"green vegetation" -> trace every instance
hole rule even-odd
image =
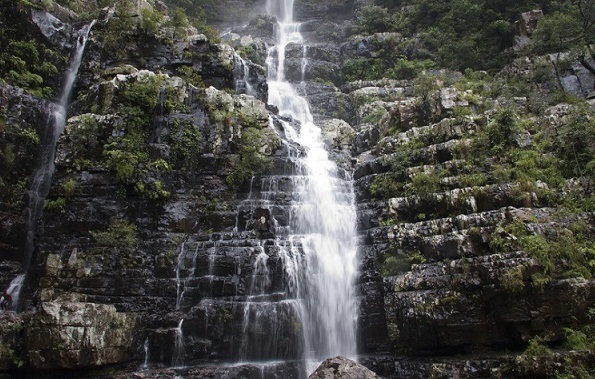
[[[226,179],[226,183],[233,188],[234,188],[245,182],[253,176],[271,168],[273,163],[272,158],[265,155],[260,152],[261,149],[266,142],[265,139],[266,137],[261,130],[253,127],[247,127],[242,130],[242,135],[240,141],[239,153],[236,160],[232,164],[231,170]]]
[[[383,277],[391,276],[400,274],[411,270],[412,265],[425,263],[426,259],[423,255],[419,250],[414,250],[405,255],[401,254],[391,253],[387,253],[383,258],[381,266],[380,271]]]
[[[532,49],[534,53],[539,54],[568,52],[570,56],[565,59],[576,59],[595,76],[595,67],[587,59],[595,56],[592,46],[595,42],[595,6],[592,1],[584,0],[577,1],[552,1],[543,18],[539,20],[534,36],[535,43]]]
[[[175,168],[176,167],[191,170],[196,169],[198,165],[198,158],[202,150],[202,137],[200,132],[191,120],[183,120],[175,119],[173,127],[173,133],[171,133],[172,144],[171,161]]]
[[[8,121],[5,107],[0,106],[0,201],[6,204],[18,207],[23,207],[26,193],[28,186],[28,178],[31,173],[32,168],[36,166],[35,153],[39,148],[40,137],[32,126],[23,121],[18,123],[13,120]]]
[[[14,321],[5,319],[0,327],[0,365],[4,368],[21,368],[25,363],[22,339],[21,337],[23,332],[23,323],[20,321]]]
[[[370,189],[373,196],[380,199],[415,195],[429,200],[432,194],[462,187],[474,187],[473,194],[481,196],[481,187],[506,183],[515,183],[517,187],[511,195],[514,204],[522,205],[532,201],[528,196],[535,192],[541,205],[563,207],[573,211],[595,211],[592,192],[581,192],[580,187],[567,187],[567,180],[579,177],[585,183],[595,177],[593,171],[595,152],[595,116],[583,101],[569,107],[556,123],[525,115],[510,107],[503,107],[493,113],[485,112],[490,116],[469,114],[455,118],[449,122],[470,131],[466,134],[455,136],[442,132],[438,124],[406,143],[396,146],[393,154],[385,156],[384,163],[389,170],[385,173],[377,175]],[[444,164],[427,154],[422,147],[442,143],[454,138],[459,138],[458,142],[449,149],[450,158]],[[394,136],[401,132],[400,127],[388,129]],[[422,171],[407,169],[428,164]],[[432,100],[428,98],[420,103],[420,108]],[[471,98],[478,103],[483,100]]]
[[[407,42],[401,43],[399,51],[409,51],[407,59],[422,62],[429,60],[442,67],[463,71],[467,68],[478,70],[499,70],[514,57],[511,51],[515,30],[514,23],[523,12],[542,8],[545,15],[539,22],[535,34],[535,44],[528,49],[535,54],[556,53],[567,50],[595,75],[595,70],[588,62],[588,57],[594,55],[590,46],[595,42],[595,8],[590,1],[580,1],[560,0],[556,1],[506,0],[496,2],[487,0],[478,1],[470,0],[405,0],[401,2],[386,2],[382,5],[368,5],[359,9],[356,15],[356,22],[352,30],[352,34],[372,34],[382,32],[399,32],[407,39],[418,38],[417,49],[405,49]]]
[[[491,251],[499,253],[522,250],[537,261],[541,267],[541,271],[531,278],[533,285],[540,286],[553,278],[582,277],[590,280],[595,274],[595,242],[593,242],[594,232],[586,222],[582,220],[573,221],[567,225],[557,224],[552,225],[547,235],[532,233],[530,227],[520,220],[515,220],[510,222],[505,222],[499,225],[490,236],[488,241]],[[508,274],[504,279],[514,283],[513,278],[522,279],[522,272]],[[515,287],[512,283],[510,288]]]
[[[190,66],[182,66],[176,69],[176,74],[186,81],[188,83],[193,85],[198,88],[204,88],[206,87],[200,74],[196,71]]]
[[[554,355],[552,351],[546,344],[549,338],[542,336],[535,336],[530,339],[528,345],[521,356],[521,358],[534,357],[541,357]]]
[[[136,225],[132,224],[127,221],[119,219],[115,219],[110,222],[107,231],[102,231],[90,232],[99,246],[124,251],[131,251],[137,244],[137,230]]]
[[[19,0],[1,0],[0,5],[0,57],[0,81],[25,89],[35,96],[50,98],[56,95],[55,88],[56,79],[66,63],[68,57],[51,47],[45,39],[39,39],[34,29],[29,27],[27,19],[27,7],[33,5]]]
[[[558,139],[557,143],[551,142],[551,146],[562,161],[562,169],[565,176],[570,177],[576,176],[580,177],[584,176],[595,177],[595,114],[584,103],[571,109],[564,122],[557,131],[557,135]]]
[[[161,174],[171,169],[169,162],[159,158],[153,160],[150,156],[147,144],[162,87],[165,83],[165,77],[157,75],[145,75],[121,84],[119,96],[119,107],[118,112],[123,118],[120,128],[114,131],[103,148],[103,162],[110,170],[114,172],[118,180],[138,194],[150,199],[166,198],[171,194],[164,189],[162,183],[159,179]],[[176,108],[170,104],[169,108]]]

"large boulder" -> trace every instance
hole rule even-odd
[[[310,375],[308,379],[379,379],[380,377],[370,370],[354,361],[344,357],[338,356],[336,357],[327,359],[317,368],[315,372]]]

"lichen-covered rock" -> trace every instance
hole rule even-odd
[[[339,357],[329,358],[322,362],[318,368],[309,376],[309,379],[381,379],[374,372],[350,359],[344,357],[338,356]]]
[[[345,121],[338,119],[332,119],[321,123],[321,131],[323,140],[333,149],[348,151],[350,151],[354,141],[355,133],[352,127]]]
[[[34,314],[26,328],[25,339],[27,362],[28,367],[38,369],[73,368],[77,367],[84,368],[124,362],[132,358],[131,341],[139,337],[135,332],[138,315],[122,313],[118,313],[113,305],[106,305],[89,303],[45,302],[41,304],[39,313]]]

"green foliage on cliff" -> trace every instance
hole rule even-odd
[[[380,269],[380,272],[383,277],[386,277],[400,274],[411,270],[412,266],[415,264],[422,264],[426,262],[426,259],[418,249],[405,254],[396,254],[392,253],[386,254],[382,257],[382,261]]]
[[[4,82],[27,90],[34,95],[49,98],[56,95],[54,84],[60,71],[59,67],[63,66],[69,56],[56,50],[48,44],[44,37],[31,26],[28,19],[28,5],[16,0],[1,0],[0,5],[0,83]]]
[[[491,250],[496,253],[503,253],[518,250],[524,251],[531,257],[537,260],[541,267],[541,271],[531,278],[532,284],[537,287],[554,278],[582,277],[590,280],[595,274],[595,243],[593,239],[595,234],[586,221],[580,219],[567,224],[553,224],[547,234],[536,233],[531,231],[531,225],[519,220],[514,220],[510,222],[505,222],[498,226],[490,236],[488,242]]]
[[[157,75],[146,75],[137,77],[135,81],[126,82],[121,84],[118,113],[123,119],[120,129],[115,131],[104,146],[104,164],[115,173],[117,179],[126,186],[131,186],[136,193],[151,199],[165,198],[169,196],[169,192],[164,189],[159,178],[161,172],[169,171],[170,167],[168,163],[160,159],[152,159],[149,154],[147,142],[152,128],[153,119],[159,101],[159,97],[164,78]]]
[[[588,58],[587,50],[592,57],[593,52],[586,48],[595,41],[595,8],[590,1],[574,1],[564,0],[542,1],[525,0],[521,1],[509,0],[495,1],[455,0],[442,1],[434,0],[406,0],[393,4],[362,6],[356,14],[353,34],[371,34],[383,32],[399,32],[407,38],[417,40],[415,49],[399,49],[408,51],[408,59],[417,60],[430,59],[441,67],[462,70],[466,68],[489,70],[499,70],[514,56],[512,49],[515,32],[515,23],[521,13],[535,9],[544,9],[545,17],[539,21],[534,37],[535,44],[529,49],[538,54],[553,53],[570,50],[581,59]]]
[[[190,170],[195,169],[198,165],[198,158],[202,150],[202,135],[194,123],[190,120],[183,120],[175,119],[171,134],[172,144],[171,159],[173,164],[181,168]]]
[[[576,176],[581,177],[587,175],[591,177],[595,177],[595,114],[591,111],[585,103],[573,108],[566,117],[566,121],[560,127],[557,131],[558,142],[551,142],[553,148],[562,161],[562,170],[567,177],[571,177]]]
[[[595,52],[592,47],[595,42],[595,6],[593,1],[587,0],[580,0],[576,1],[551,1],[544,15],[539,21],[532,37],[535,43],[528,49],[537,54],[544,54],[551,53],[558,54],[559,59],[561,51],[571,54],[566,58],[578,59],[582,65],[595,75],[595,66],[589,61],[589,57],[595,57]]]
[[[0,367],[11,369],[22,367],[25,363],[25,359],[23,350],[23,345],[21,337],[23,332],[23,323],[20,321],[13,321],[8,318],[5,318],[0,326]]]
[[[137,226],[125,220],[113,219],[106,231],[92,231],[91,233],[97,244],[103,247],[112,248],[119,250],[126,251],[133,249],[137,244]]]
[[[469,67],[475,69],[500,68],[506,61],[505,51],[512,46],[514,31],[514,23],[522,11],[533,9],[536,4],[532,1],[520,1],[506,0],[495,2],[487,0],[478,1],[462,0],[439,1],[433,0],[408,0],[402,5],[410,7],[404,13],[404,17],[407,21],[403,32],[416,34],[430,53],[435,56],[441,66],[457,69],[463,69]]]
[[[407,23],[402,12],[390,12],[387,8],[376,5],[369,5],[361,8],[356,12],[355,16],[356,22],[354,27],[351,33],[358,34],[368,34],[399,31],[405,27],[404,23]]]
[[[226,178],[226,183],[234,189],[255,175],[263,172],[268,169],[272,168],[273,163],[272,158],[265,155],[260,152],[266,138],[263,134],[262,130],[252,127],[242,128],[242,134],[239,145],[239,152],[236,160],[232,162],[232,166],[229,174]]]

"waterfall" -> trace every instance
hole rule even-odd
[[[255,96],[257,95],[256,91],[250,82],[250,70],[249,66],[246,61],[242,58],[236,53],[234,56],[234,67],[235,89],[236,93],[244,93],[248,95]]]
[[[182,326],[185,319],[181,319],[178,324],[177,328],[174,330],[175,332],[174,353],[172,358],[171,367],[180,367],[184,366],[185,353],[184,338]]]
[[[13,279],[10,284],[6,292],[12,296],[12,302],[7,310],[13,310],[17,309],[17,305],[19,304],[19,297],[23,283],[25,278],[25,274],[20,274]]]
[[[94,20],[77,32],[77,42],[74,55],[67,71],[59,102],[52,105],[50,121],[47,126],[49,130],[45,134],[43,142],[40,165],[34,174],[29,192],[27,231],[25,245],[21,263],[25,272],[29,269],[35,246],[35,234],[38,220],[43,209],[43,205],[50,188],[51,181],[54,171],[54,161],[58,139],[64,130],[66,119],[67,108],[81,62],[90,31],[96,20]],[[17,295],[13,297],[18,298],[18,293]]]
[[[141,370],[148,370],[150,367],[150,353],[149,338],[147,337],[144,342],[143,346],[144,356],[144,360],[143,364],[138,368]]]
[[[34,176],[29,194],[27,242],[25,248],[25,254],[22,261],[23,267],[26,271],[28,269],[34,248],[34,237],[37,221],[41,213],[45,199],[49,191],[50,184],[54,170],[54,162],[56,146],[59,137],[62,133],[65,127],[67,107],[80,65],[90,30],[95,21],[93,21],[77,32],[77,44],[74,56],[68,69],[62,91],[59,103],[54,105],[53,114],[53,125],[48,125],[51,129],[44,143],[40,167],[37,170]]]
[[[304,40],[300,32],[301,23],[293,21],[293,0],[267,0],[266,8],[268,13],[276,17],[278,21],[276,33],[277,44],[269,49],[267,60],[269,96],[268,102],[278,108],[281,116],[289,117],[298,122],[299,126],[287,121],[281,121],[289,143],[298,144],[306,149],[305,156],[294,160],[297,172],[291,178],[297,198],[293,202],[290,217],[288,242],[284,242],[286,253],[286,271],[290,277],[297,264],[301,265],[301,275],[293,275],[293,294],[303,302],[301,325],[304,337],[305,357],[308,361],[319,362],[325,358],[340,355],[355,358],[356,354],[355,321],[356,313],[354,282],[357,270],[356,259],[356,221],[355,198],[350,174],[339,170],[329,158],[322,141],[320,128],[315,125],[307,100],[297,94],[292,85],[285,80],[285,49],[288,43],[302,44]],[[303,257],[296,258],[298,247]],[[303,67],[307,64],[305,57]]]

